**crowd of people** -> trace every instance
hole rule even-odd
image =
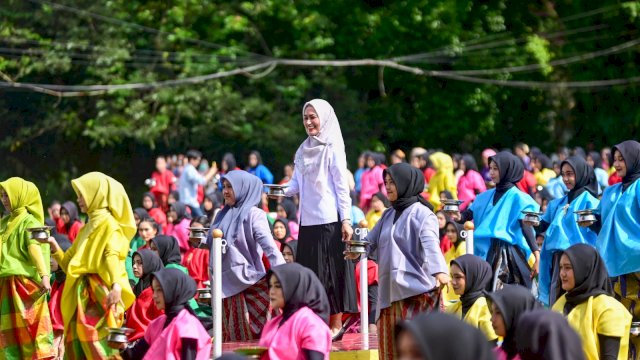
[[[640,305],[640,258],[638,182],[640,175],[640,143],[630,139],[600,152],[563,148],[550,156],[521,142],[512,149],[484,149],[479,168],[473,154],[449,154],[436,149],[395,150],[390,154],[364,151],[354,172],[349,171],[340,125],[331,104],[315,98],[302,106],[302,122],[307,135],[283,171],[284,196],[270,196],[265,187],[275,180],[257,150],[250,153],[243,171],[231,153],[224,154],[220,163],[206,161],[198,150],[190,150],[184,155],[159,156],[138,207],[133,207],[122,183],[100,172],[91,172],[71,181],[77,199],[49,204],[47,219],[37,186],[18,177],[0,183],[5,215],[0,222],[0,277],[1,359],[96,359],[119,357],[126,359],[207,359],[211,357],[212,309],[206,293],[210,291],[212,230],[220,229],[226,242],[222,256],[223,342],[256,341],[267,349],[263,359],[328,359],[332,342],[366,327],[377,336],[380,359],[640,359]],[[361,324],[359,316],[359,253],[345,252],[356,227],[366,227],[369,324]],[[50,225],[52,235],[46,240],[34,239],[29,229]],[[111,332],[127,327],[127,343],[112,341]],[[204,243],[190,233],[193,228],[204,228],[209,234]],[[473,245],[465,243],[473,227]],[[581,220],[580,210],[594,217]]]

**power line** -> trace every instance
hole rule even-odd
[[[27,0],[33,3],[50,6],[56,10],[61,10],[90,17],[113,24],[131,27],[142,31],[167,36],[169,35],[183,41],[211,48],[220,49],[229,49],[233,47],[218,44],[208,41],[179,36],[176,34],[160,30],[150,27],[104,15],[73,7],[45,0]],[[238,48],[234,48],[234,49],[263,58],[266,56],[259,54]]]

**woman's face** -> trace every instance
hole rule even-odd
[[[365,165],[365,157],[362,155],[361,154],[358,158],[358,168],[363,168]]]
[[[372,168],[376,166],[375,161],[372,156],[368,156],[370,157],[367,157],[367,166],[368,168]]]
[[[617,149],[614,153],[613,166],[615,169],[619,177],[623,178],[625,177],[627,172],[626,163],[620,152]]]
[[[68,212],[65,208],[61,208],[60,213],[60,217],[63,221],[65,225],[68,225],[70,222],[70,216]]]
[[[570,190],[574,188],[576,183],[576,175],[574,169],[567,163],[566,163],[562,165],[561,172],[563,181],[567,188]]]
[[[209,210],[213,209],[213,203],[210,199],[205,197],[203,202],[203,206],[206,211],[211,211]]]
[[[446,200],[448,200],[446,193],[442,192],[440,194],[440,201],[443,202]]]
[[[254,154],[250,154],[248,160],[250,168],[251,167],[256,167],[258,164],[258,159],[256,155]]]
[[[489,165],[489,175],[492,180],[495,184],[498,184],[500,180],[500,173],[498,168],[496,164],[492,161]]]
[[[171,194],[168,196],[167,203],[170,205],[176,202],[177,202],[177,200],[174,195]]]
[[[80,211],[84,213],[87,213],[88,209],[88,207],[82,195],[79,195],[77,199]]]
[[[569,291],[575,288],[575,279],[574,275],[573,266],[570,260],[566,254],[563,254],[561,257],[559,265],[560,265],[560,271],[559,273],[561,281],[561,286],[564,291]]]
[[[223,182],[223,196],[225,203],[225,205],[230,206],[234,206],[236,202],[235,194],[233,189],[229,181],[225,179]]]
[[[285,165],[284,169],[284,173],[286,177],[291,178],[292,178],[294,169],[293,170],[293,166],[289,165]]]
[[[150,222],[146,221],[141,221],[138,226],[138,232],[140,236],[144,241],[148,243],[149,242],[157,235],[157,232]]]
[[[446,225],[445,233],[448,239],[453,243],[457,243],[459,239],[458,238],[458,232],[454,225],[450,223]]]
[[[443,229],[445,227],[446,223],[446,218],[443,212],[437,212],[436,214],[438,221],[439,225],[439,229]]]
[[[275,275],[272,275],[269,280],[269,296],[271,307],[274,309],[281,309],[285,307],[285,302],[283,293],[281,285],[279,281]]]
[[[371,200],[371,207],[374,211],[379,212],[384,210],[385,209],[384,204],[378,197],[374,196],[373,196]]]
[[[142,207],[147,210],[150,210],[153,206],[153,202],[148,196],[144,196],[142,202]]]
[[[459,166],[458,169],[464,172],[465,170],[466,172],[466,165],[464,161],[462,160],[461,159],[458,163]]]
[[[153,293],[152,297],[157,309],[162,310],[166,309],[165,308],[165,303],[164,294],[159,282],[154,278],[152,281],[152,285]]]
[[[588,165],[595,168],[595,163],[593,158],[589,155],[588,154],[586,161]]]
[[[393,202],[397,200],[398,197],[396,185],[395,183],[389,174],[385,174],[385,187],[387,192],[387,196],[389,200],[389,201]]]
[[[491,314],[492,312],[491,320],[494,331],[498,336],[505,337],[506,335],[506,326],[502,315],[499,309],[495,304],[491,304]]]
[[[137,228],[139,226],[141,219],[136,212],[135,214],[134,212],[134,220]]]
[[[135,254],[133,258],[133,273],[136,278],[141,278],[143,275],[143,263],[141,257],[137,254]]]
[[[465,290],[466,282],[466,278],[464,272],[455,264],[451,264],[450,268],[451,278],[451,284],[455,294],[459,295],[463,295]]]
[[[287,214],[283,206],[279,205],[277,207],[277,216],[281,218],[285,219],[287,218]]]
[[[314,107],[310,105],[305,108],[303,119],[303,125],[309,137],[310,136],[315,136],[319,135],[320,131],[320,119]]]
[[[278,221],[274,223],[273,230],[276,240],[284,240],[286,235],[286,230],[285,226],[282,222]]]
[[[398,356],[399,360],[426,360],[422,353],[412,333],[406,330],[401,332],[398,336],[397,345],[398,352]]]
[[[283,257],[286,263],[293,263],[295,260],[294,255],[292,249],[288,246],[284,246],[282,252]]]

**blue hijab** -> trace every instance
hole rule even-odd
[[[258,177],[242,170],[234,170],[227,173],[223,178],[229,182],[234,191],[236,203],[232,206],[225,205],[215,218],[211,229],[218,229],[222,230],[224,238],[228,240],[234,239],[242,224],[249,214],[252,208],[256,207],[260,202],[262,198],[263,183]]]

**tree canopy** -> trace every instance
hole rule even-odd
[[[387,150],[417,146],[472,153],[488,146],[503,148],[521,140],[549,151],[563,145],[604,146],[635,136],[640,123],[636,102],[639,96],[637,61],[640,2],[568,0],[528,2],[453,0],[349,1],[287,0],[281,1],[113,0],[109,1],[65,0],[6,0],[0,4],[0,72],[3,82],[0,99],[2,176],[19,175],[48,182],[48,190],[69,189],[68,179],[89,170],[100,170],[139,181],[151,171],[153,154],[198,148],[213,159],[230,150],[242,161],[251,149],[259,149],[272,169],[290,161],[304,134],[301,122],[301,106],[309,99],[320,96],[335,106],[351,161],[364,149]],[[62,97],[10,86],[14,83],[46,84],[50,86],[144,84],[195,77],[263,63],[272,59],[333,60],[382,59],[428,72],[423,76],[386,66],[301,66],[281,65],[197,83],[132,90],[107,91],[101,95]],[[620,79],[615,87],[601,81]]]

